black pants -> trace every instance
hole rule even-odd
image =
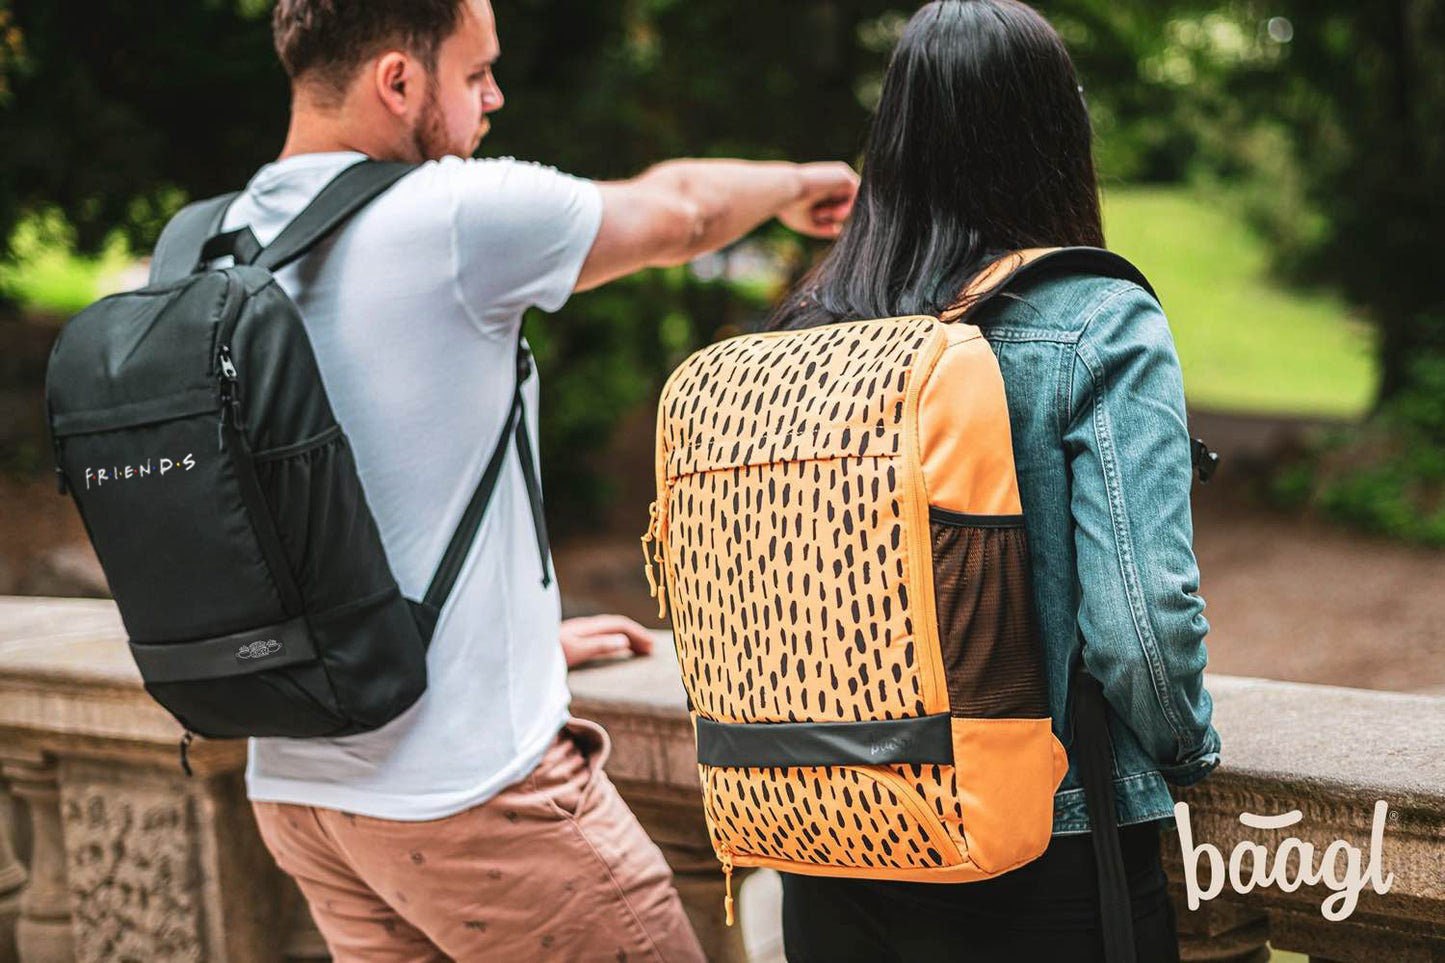
[[[785,947],[789,963],[981,963],[1027,961],[1104,963],[1096,869],[1090,835],[1055,837],[1044,856],[996,879],[966,884],[932,884],[783,875],[783,916]],[[1178,963],[1177,930],[1161,860],[1157,825],[1150,824],[1121,829],[1123,853],[1132,900],[1138,963]]]

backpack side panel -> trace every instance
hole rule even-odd
[[[975,326],[956,322],[947,326],[947,345],[923,387],[919,418],[923,472],[928,493],[933,566],[931,587],[945,677],[948,685],[961,835],[971,863],[997,874],[1034,858],[1046,848],[1052,832],[1054,794],[1067,769],[1067,756],[1052,732],[1044,659],[1035,616],[1029,548],[1018,490],[1005,389],[994,351]],[[949,788],[936,779],[915,778],[915,787],[929,802],[950,802]]]

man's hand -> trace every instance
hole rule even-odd
[[[778,211],[777,218],[794,231],[813,237],[828,239],[837,237],[852,209],[860,178],[849,165],[837,162],[819,162],[798,165],[797,170],[803,184],[802,197]]]
[[[564,620],[561,624],[560,639],[568,669],[588,662],[631,654],[646,655],[652,651],[653,637],[642,625],[622,615],[600,615]]]

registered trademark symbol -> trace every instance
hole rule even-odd
[[[1395,810],[1391,810],[1388,815],[1388,819],[1393,822],[1394,821],[1398,821],[1400,817],[1399,812]]]

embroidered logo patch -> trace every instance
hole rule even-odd
[[[237,660],[254,660],[272,656],[282,651],[283,647],[282,643],[274,639],[266,639],[252,642],[241,646],[236,653]]]

